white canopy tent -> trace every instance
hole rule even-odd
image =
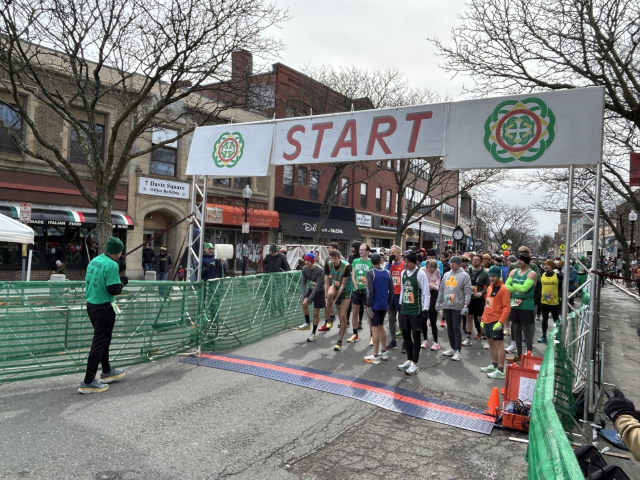
[[[0,215],[0,241],[23,244],[34,244],[34,232],[32,228],[20,222],[1,214]],[[32,254],[32,250],[29,250],[28,262],[26,274],[26,280],[30,281],[30,275]],[[23,260],[23,281],[25,269],[24,260]]]

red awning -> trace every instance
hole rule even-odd
[[[206,224],[211,224],[232,225],[241,226],[244,221],[244,209],[240,207],[235,206],[211,204],[207,204],[207,213]],[[279,228],[279,215],[276,211],[257,209],[249,209],[248,219],[250,226],[254,227],[269,228]]]

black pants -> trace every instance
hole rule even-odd
[[[425,342],[427,339],[427,322],[431,323],[430,324],[433,337],[433,341],[437,343],[438,339],[437,318],[437,311],[436,309],[437,295],[432,294],[436,291],[431,291],[430,302],[428,313],[426,316],[426,312],[422,312],[422,329],[423,335]]]
[[[555,323],[559,318],[560,311],[561,305],[549,305],[541,303],[540,307],[540,311],[542,316],[542,336],[546,337],[547,332],[548,328],[548,319],[550,313]]]
[[[109,361],[109,348],[111,341],[116,316],[112,305],[108,303],[99,305],[87,304],[87,312],[94,328],[94,334],[90,352],[88,357],[86,373],[84,382],[89,385],[95,378],[98,368],[98,364],[102,364],[102,370],[105,374],[111,371],[111,367]]]
[[[400,314],[400,326],[407,353],[407,360],[417,363],[419,358],[421,343],[421,330],[422,320],[421,315],[406,315]]]

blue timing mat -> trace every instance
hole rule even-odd
[[[495,419],[478,409],[418,394],[408,390],[376,382],[295,365],[227,354],[223,355],[213,353],[201,354],[200,365],[220,369],[253,375],[351,398],[369,403],[391,411],[485,434],[490,434],[493,428]],[[197,357],[185,357],[181,362],[197,364]]]

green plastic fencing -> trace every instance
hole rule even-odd
[[[528,479],[553,480],[580,480],[584,478],[570,444],[567,433],[573,430],[576,405],[572,391],[573,381],[573,371],[569,358],[562,342],[561,326],[550,332],[548,346],[540,370],[533,397],[527,454],[528,470]]]
[[[111,362],[118,366],[148,362],[200,347],[203,351],[228,349],[251,343],[301,323],[299,296],[300,271],[229,278],[204,283],[180,282],[131,282],[117,298],[118,311],[110,351]],[[87,315],[83,282],[0,282],[0,383],[4,382],[58,375],[84,372],[94,330]]]

